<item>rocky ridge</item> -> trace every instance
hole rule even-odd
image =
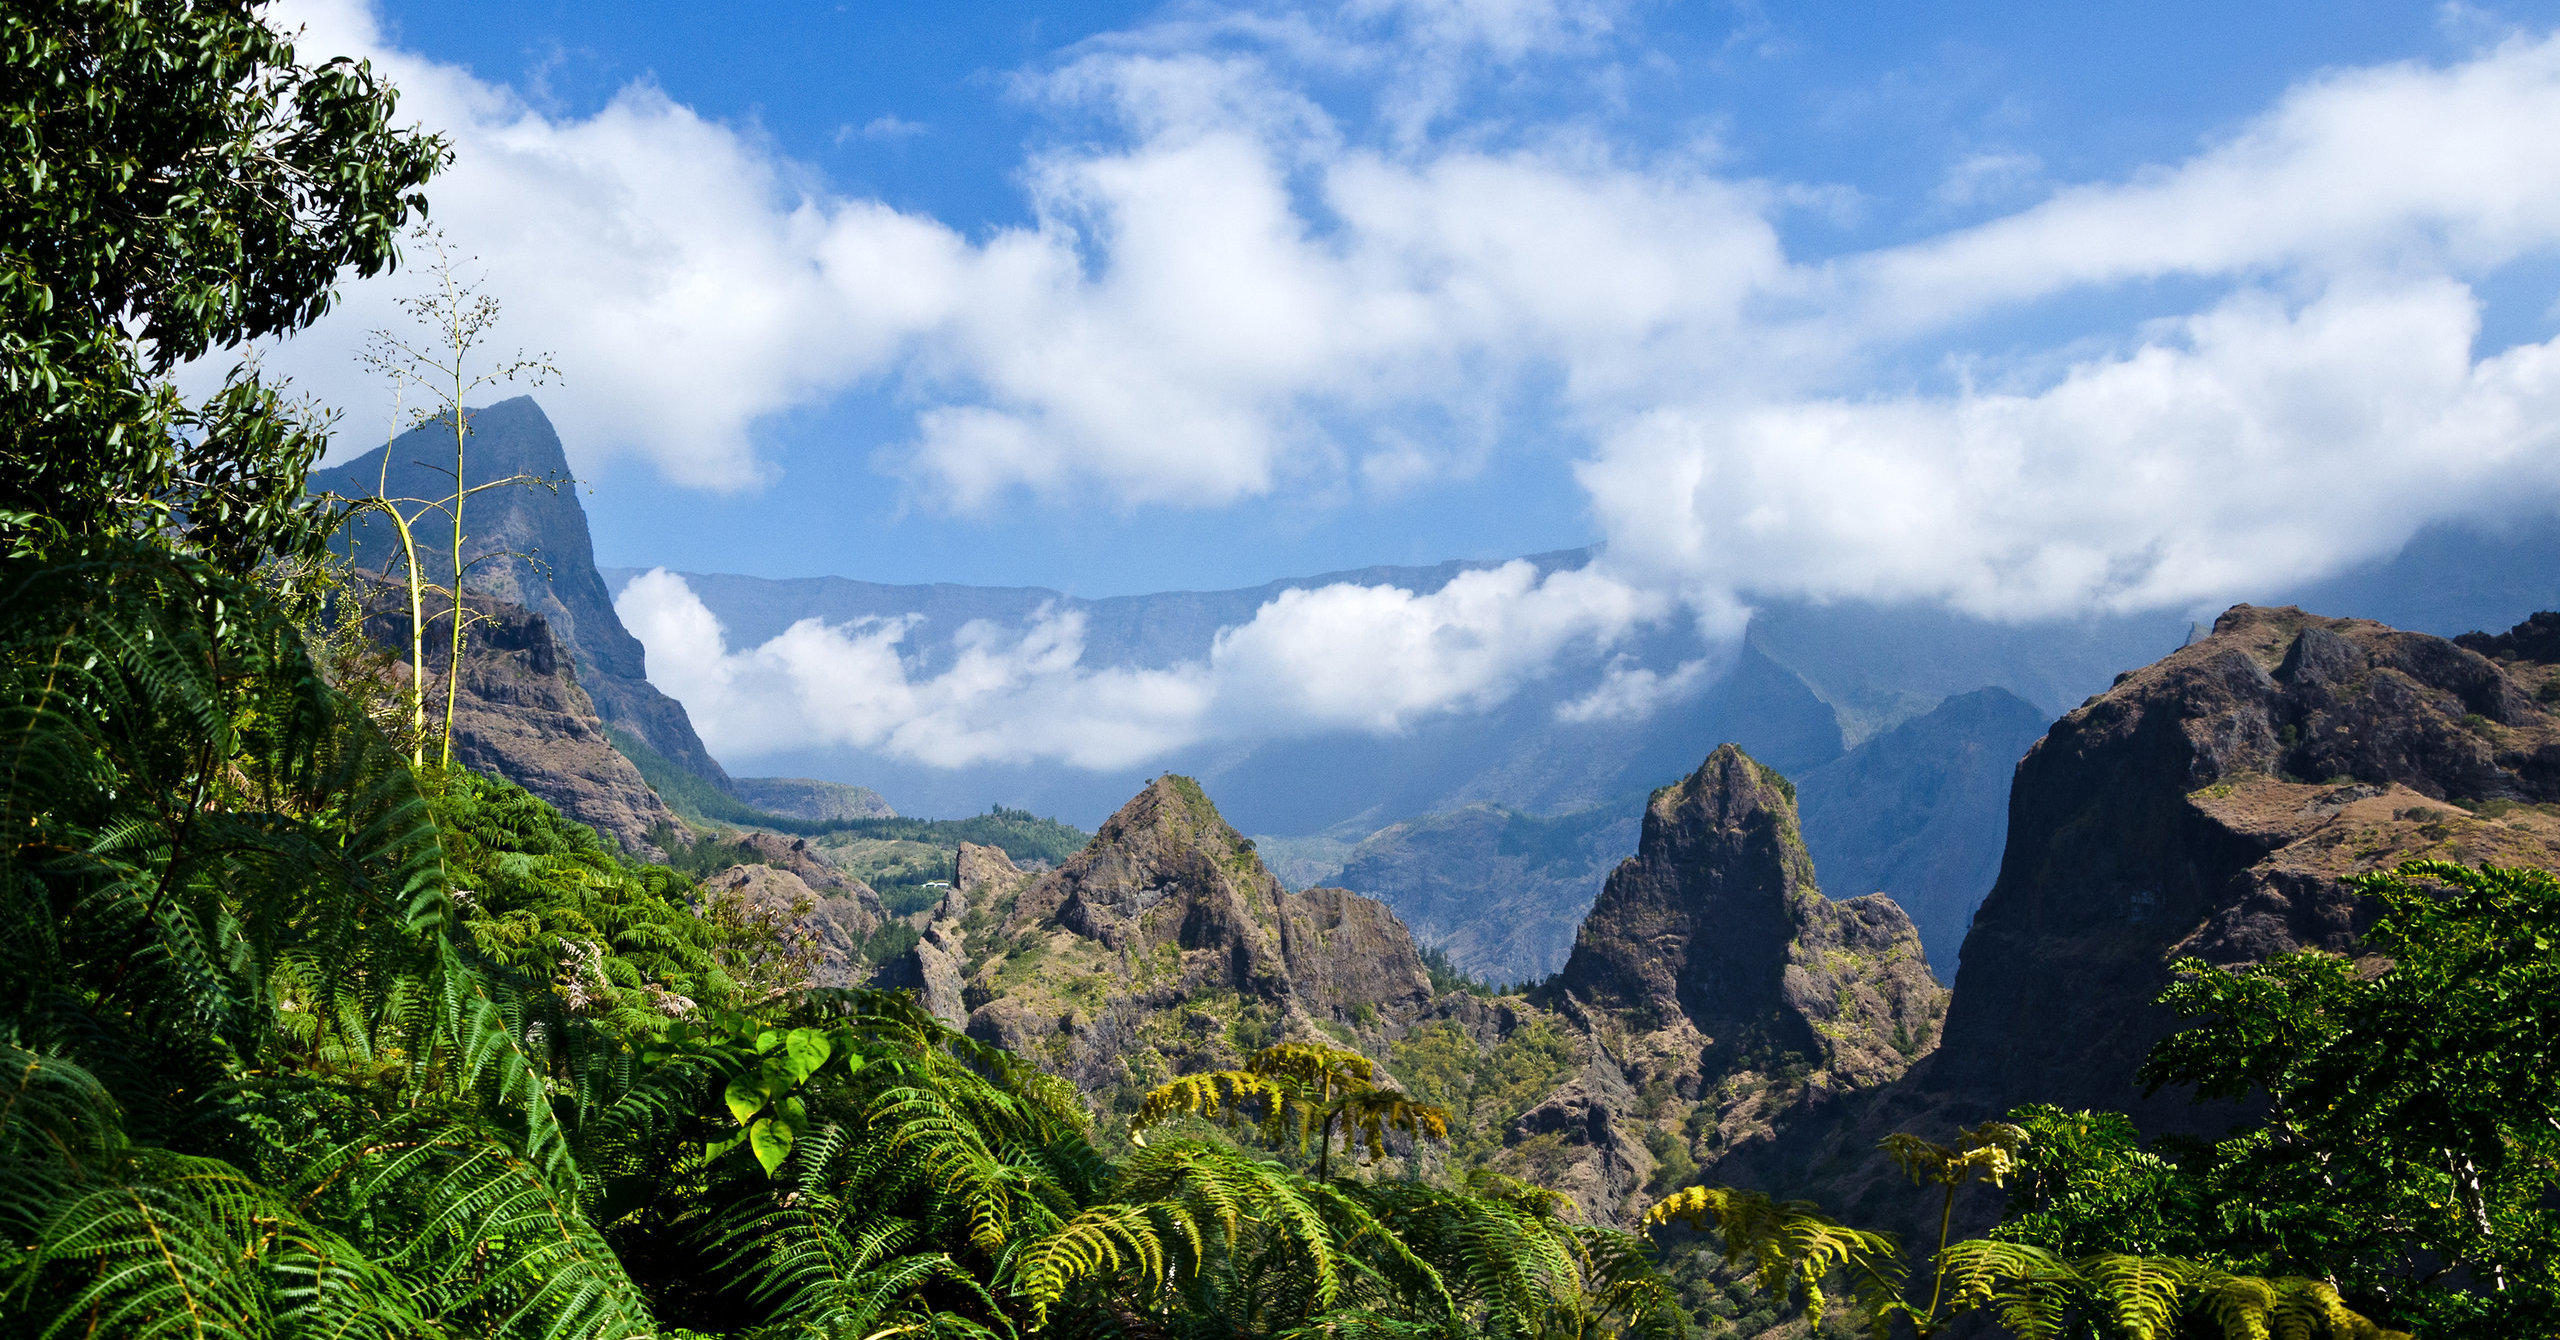
[[[1309,1033],[1355,1040],[1407,1020],[1431,999],[1431,983],[1409,933],[1382,905],[1340,889],[1288,894],[1189,778],[1158,778],[1106,822],[1088,847],[1053,871],[1028,875],[984,849],[964,849],[963,871],[927,935],[958,946],[969,1032],[1037,1060],[1090,1092],[1158,1083],[1174,1074],[1229,1065],[1266,1042]]]
[[[897,812],[872,788],[806,778],[733,777],[730,791],[740,801],[771,814],[817,822],[846,819],[895,818]]]
[[[1234,1065],[1263,1044],[1292,1038],[1353,1046],[1382,1062],[1392,1081],[1459,1108],[1463,1156],[1563,1190],[1595,1222],[1623,1222],[1704,1156],[1759,1139],[1793,1114],[1896,1077],[1935,1037],[1945,1006],[1908,919],[1881,895],[1835,905],[1815,888],[1785,780],[1726,745],[1689,777],[1653,796],[1636,855],[1621,864],[1584,927],[1566,972],[1532,998],[1436,989],[1408,930],[1384,904],[1338,887],[1288,893],[1189,778],[1159,777],[1106,822],[1086,849],[1051,872],[1020,871],[1000,851],[963,844],[950,893],[918,921],[922,940],[879,980],[912,988],[933,1012],[1074,1082],[1108,1115],[1171,1076]]]
[[[1727,743],[1685,779],[1655,793],[1648,805],[1637,852],[1613,871],[1580,931],[1566,967],[1532,997],[1581,1025],[1611,1058],[1621,1082],[1551,1099],[1569,1112],[1532,1112],[1532,1120],[1581,1122],[1608,1163],[1624,1165],[1619,1196],[1677,1186],[1699,1162],[1766,1141],[1790,1121],[1897,1078],[1937,1041],[1949,995],[1932,977],[1911,920],[1884,894],[1834,902],[1820,893],[1797,820],[1794,789],[1787,780]],[[1641,1142],[1647,1158],[1626,1152]]]
[[[744,852],[759,859],[736,863],[701,880],[698,893],[715,913],[775,926],[807,961],[808,983],[821,987],[850,987],[869,983],[875,968],[864,955],[864,942],[890,919],[878,895],[868,884],[824,862],[804,840],[751,832],[739,840]]]
[[[2507,635],[2449,640],[2369,622],[2242,605],[2220,616],[2209,636],[2135,672],[2058,721],[2017,766],[2000,877],[1975,916],[1940,1047],[1901,1080],[1764,1146],[1735,1151],[1708,1171],[1715,1180],[1815,1196],[1874,1222],[1907,1200],[1871,1149],[1890,1130],[1939,1135],[2028,1101],[2129,1111],[2149,1131],[2219,1135],[2237,1113],[2171,1092],[2145,1097],[2134,1080],[2142,1055],[2180,1022],[2152,1004],[2180,956],[2233,966],[2303,947],[2350,953],[2368,912],[2344,883],[2350,876],[2422,857],[2560,866],[2560,646],[2545,615]]]

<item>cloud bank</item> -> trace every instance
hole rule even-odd
[[[1525,62],[1578,60],[1627,39],[1615,7],[1530,0],[1211,11],[1084,45],[1019,78],[1021,97],[1113,129],[1025,160],[1033,224],[972,239],[937,219],[839,195],[756,140],[637,84],[592,118],[553,119],[465,73],[385,46],[361,6],[313,0],[308,47],[371,52],[460,155],[436,193],[438,221],[484,257],[526,344],[558,349],[569,385],[545,396],[577,454],[639,453],[677,480],[722,489],[769,482],[753,444],[759,419],[896,381],[913,431],[877,459],[922,505],[964,512],[1013,505],[1220,508],[1262,498],[1416,488],[1472,468],[1522,398],[1563,432],[1609,557],[1571,581],[1510,569],[1432,595],[1346,586],[1284,595],[1195,665],[1145,674],[1086,665],[1074,616],[968,632],[953,670],[918,680],[900,657],[904,626],[798,627],[760,648],[730,648],[677,578],[645,578],[624,599],[662,683],[696,710],[715,749],[753,754],[817,732],[930,763],[1037,757],[1113,767],[1219,734],[1400,729],[1427,714],[1482,708],[1547,672],[1555,656],[1675,618],[1729,633],[1754,595],[1935,601],[1994,618],[2197,605],[2388,554],[2424,523],[2560,502],[2560,344],[2479,350],[2484,281],[2560,245],[2560,37],[2521,35],[2452,65],[2408,63],[2320,74],[2187,160],[2059,189],[2020,211],[1905,245],[1816,262],[1789,257],[1780,220],[1828,188],[1725,174],[1710,153],[1637,153],[1575,131],[1493,137],[1461,124],[1466,90]],[[2008,313],[2133,291],[2194,294],[2185,311],[2133,325],[2105,318],[2020,355],[1968,343]],[[1594,718],[1638,714],[1697,685],[1696,668],[1626,665],[1569,710]],[[337,347],[389,314],[362,288],[291,363],[329,392]],[[1348,78],[1376,99],[1360,118],[1308,90]]]
[[[1021,629],[974,620],[956,631],[951,665],[923,674],[901,653],[914,621],[876,618],[837,626],[806,618],[760,646],[732,649],[719,622],[681,576],[657,569],[633,579],[617,597],[617,613],[649,650],[652,682],[682,701],[713,748],[751,756],[816,746],[852,746],[941,767],[1054,760],[1091,769],[1127,768],[1207,739],[1282,737],[1337,729],[1392,734],[1428,717],[1498,704],[1572,650],[1597,651],[1666,611],[1662,600],[1588,569],[1539,575],[1531,563],[1518,561],[1461,575],[1431,594],[1347,583],[1284,592],[1247,623],[1219,631],[1207,657],[1159,670],[1085,665],[1082,613],[1046,609]]]

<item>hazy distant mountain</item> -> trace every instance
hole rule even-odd
[[[1796,776],[1804,834],[1823,888],[1836,898],[1888,891],[1914,922],[1934,971],[1951,983],[1971,915],[1997,874],[2006,833],[2009,784],[2017,763],[2046,729],[2048,714],[2002,688],[1992,687],[1950,697],[1929,712],[1873,737],[1837,760]]]
[[[1560,965],[1574,925],[1628,844],[1591,840],[1631,824],[1648,789],[1683,775],[1717,744],[1732,741],[1799,782],[1805,835],[1825,887],[1846,894],[1885,889],[1912,913],[1937,972],[1951,976],[1967,920],[1989,886],[2004,836],[2009,770],[2049,722],[2128,671],[2176,650],[2196,631],[2184,614],[2156,613],[2002,623],[1924,606],[1761,601],[1731,668],[1698,694],[1638,722],[1566,723],[1555,709],[1590,687],[1598,662],[1567,665],[1488,711],[1425,722],[1397,737],[1337,734],[1195,749],[1156,763],[1197,775],[1241,828],[1258,835],[1294,883],[1338,882],[1385,899],[1464,969],[1502,980],[1539,975]],[[1050,590],[686,574],[688,584],[728,629],[732,650],[763,642],[798,620],[915,616],[916,674],[948,664],[952,633],[972,618],[1018,624],[1044,605],[1085,614],[1088,666],[1161,666],[1205,656],[1217,629],[1243,622],[1280,591],[1344,581],[1385,582],[1428,593],[1478,563],[1327,574],[1235,590],[1083,600]],[[2492,529],[2432,527],[2392,559],[2266,599],[2438,633],[2509,626],[2536,609],[2560,607],[2560,517]],[[999,801],[1091,825],[1146,778],[1048,765],[936,769],[858,750],[828,749],[757,760],[760,768],[871,784],[908,813],[969,813]],[[1576,825],[1577,841],[1532,858],[1514,834],[1532,816]],[[1643,664],[1665,671],[1702,649],[1677,631],[1628,649]],[[1581,564],[1590,550],[1535,555],[1541,571]],[[638,570],[608,571],[616,588]]]
[[[1818,765],[1794,773],[1804,838],[1822,887],[1838,898],[1888,891],[1916,923],[1934,972],[1951,982],[1972,912],[1996,876],[2005,834],[2008,787],[2013,767],[2045,729],[2047,713],[1996,686],[1957,696]],[[1563,965],[1580,922],[1609,873],[1632,854],[1647,795],[1640,790],[1591,809],[1546,818],[1483,803],[1402,821],[1319,848],[1276,837],[1259,841],[1296,885],[1337,884],[1383,899],[1429,944],[1470,974],[1499,983],[1541,979]]]

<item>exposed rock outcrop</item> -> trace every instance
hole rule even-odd
[[[1896,1078],[1936,1041],[1948,995],[1930,975],[1913,926],[1891,899],[1878,893],[1838,903],[1821,895],[1797,825],[1793,787],[1730,743],[1715,750],[1696,772],[1650,799],[1637,852],[1611,875],[1579,933],[1568,965],[1534,998],[1574,1019],[1604,1047],[1621,1081],[1606,1085],[1592,1069],[1526,1117],[1562,1131],[1583,1150],[1573,1174],[1598,1193],[1585,1209],[1607,1220],[1629,1214],[1658,1156],[1683,1165],[1770,1140],[1781,1126]]]
[[[651,831],[676,818],[610,742],[567,652],[544,617],[522,606],[471,591],[466,604],[476,617],[468,631],[454,727],[455,758],[467,767],[507,778],[632,851],[663,860],[664,853],[649,844]],[[404,656],[412,646],[406,585],[363,576],[365,636],[379,646]],[[430,591],[423,602],[428,626],[425,651],[430,689],[440,686],[451,659],[447,598]],[[442,695],[431,692],[430,722],[441,722]]]
[[[2002,872],[1974,919],[1941,1046],[1904,1079],[1831,1122],[1807,1122],[1775,1147],[1744,1151],[1711,1171],[1719,1179],[1813,1194],[1851,1210],[1902,1203],[1871,1146],[1895,1128],[1938,1136],[2030,1101],[2131,1111],[2148,1131],[2219,1134],[2238,1113],[2169,1091],[2146,1099],[2134,1079],[2144,1053],[2181,1022],[2152,1004],[2181,955],[2229,966],[2304,947],[2350,952],[2367,911],[2343,883],[2349,876],[2422,856],[2547,866],[2560,864],[2560,818],[2541,807],[2560,800],[2560,724],[2547,711],[2560,683],[2542,623],[2464,643],[2286,608],[2237,606],[2218,619],[2210,636],[2136,672],[2058,721],[2017,766]]]
[[[953,890],[925,933],[965,966],[969,1031],[1022,1052],[1093,1093],[1158,1082],[1170,1075],[1237,1063],[1251,1049],[1286,1036],[1382,1037],[1410,1022],[1431,1000],[1430,980],[1410,935],[1382,904],[1338,888],[1289,895],[1190,779],[1170,776],[1157,779],[1108,820],[1088,847],[1051,872],[1024,873],[993,848],[960,847]]]
[[[895,812],[878,792],[868,787],[804,778],[733,778],[730,790],[738,799],[767,813],[822,823],[835,820],[897,817]]]
[[[2010,779],[2020,758],[2044,732],[2050,714],[1996,686],[1950,697],[1929,711],[1866,739],[1842,757],[1793,778],[1799,788],[1804,834],[1828,889],[1838,896],[1887,890],[1917,926],[1933,969],[1942,981],[1952,982],[1971,916],[1997,875],[2005,838]]]
[[[1631,1020],[1630,1032],[1693,1030],[1704,1045],[1735,1052],[1759,1047],[1802,1057],[1845,1088],[1869,1085],[1901,1072],[1911,1052],[1933,1037],[1945,1007],[1945,992],[1928,979],[1912,925],[1891,899],[1877,894],[1837,903],[1821,895],[1797,825],[1792,785],[1733,746],[1725,744],[1688,778],[1654,795],[1637,853],[1612,874],[1578,935],[1574,952],[1550,992]]]

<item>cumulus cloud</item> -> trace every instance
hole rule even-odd
[[[681,577],[658,569],[631,580],[617,598],[617,613],[647,650],[653,683],[683,703],[715,753],[749,757],[811,746],[852,746],[934,766],[1053,761],[1096,770],[1131,766],[1206,740],[1346,730],[1394,733],[1432,715],[1491,705],[1547,670],[1570,647],[1600,648],[1667,611],[1664,602],[1592,568],[1540,575],[1524,560],[1462,575],[1432,594],[1348,583],[1283,592],[1244,624],[1220,631],[1206,657],[1157,670],[1085,664],[1082,613],[1045,608],[1021,629],[975,620],[956,631],[950,665],[925,674],[902,652],[914,625],[910,619],[865,620],[839,626],[804,619],[758,647],[732,648],[720,623]]]
[[[970,511],[1024,500],[1214,508],[1272,495],[1408,490],[1478,467],[1516,396],[1565,433],[1609,559],[1572,580],[1501,568],[1428,595],[1359,586],[1289,593],[1185,667],[1143,674],[1087,665],[1073,613],[967,632],[953,669],[920,678],[905,625],[801,626],[760,647],[731,649],[672,577],[625,594],[656,669],[722,747],[757,753],[819,722],[843,741],[941,763],[1024,755],[1111,767],[1225,731],[1382,730],[1499,701],[1573,653],[1606,658],[1631,629],[1677,617],[1730,634],[1755,596],[1935,601],[1996,618],[2191,605],[2318,575],[2391,550],[2425,522],[2560,502],[2560,344],[2477,350],[2484,281],[2560,242],[2560,37],[2520,35],[2454,64],[2403,63],[2321,73],[2183,161],[2053,190],[2025,157],[1981,157],[1948,178],[1947,201],[2044,194],[2019,211],[1910,244],[1810,264],[1788,256],[1778,221],[1827,184],[1738,180],[1705,157],[1620,150],[1591,134],[1442,134],[1468,80],[1542,60],[1608,59],[1627,12],[1588,0],[1377,0],[1185,10],[1177,21],[1088,43],[1019,79],[1031,103],[1098,116],[1105,129],[1025,160],[1032,225],[970,237],[936,219],[837,194],[748,132],[706,120],[643,83],[589,118],[553,118],[464,72],[386,47],[358,0],[300,0],[318,47],[373,53],[461,155],[437,193],[437,218],[486,261],[523,342],[557,350],[570,381],[547,400],[577,456],[637,451],[680,481],[735,489],[767,480],[752,444],[759,419],[896,378],[913,430],[877,460],[928,505]],[[2173,318],[2132,327],[2102,313],[2054,347],[1985,355],[1965,343],[2002,313],[2170,278],[2197,296]],[[1617,666],[1562,711],[1575,721],[1637,716],[1700,684],[1705,662]],[[355,331],[391,318],[376,284],[285,360],[328,393]],[[1373,125],[1308,90],[1347,79],[1374,89]]]
[[[2443,280],[2334,291],[2297,309],[2253,292],[2163,330],[2129,355],[2082,362],[2041,392],[1798,402],[1725,411],[1665,408],[1626,426],[1580,472],[1613,538],[1613,560],[1678,580],[1712,580],[1769,595],[1937,601],[1994,618],[2175,607],[2319,575],[2396,548],[2422,519],[2550,504],[2560,481],[2560,344],[2525,344],[2475,363],[2476,301],[2462,285]]]

